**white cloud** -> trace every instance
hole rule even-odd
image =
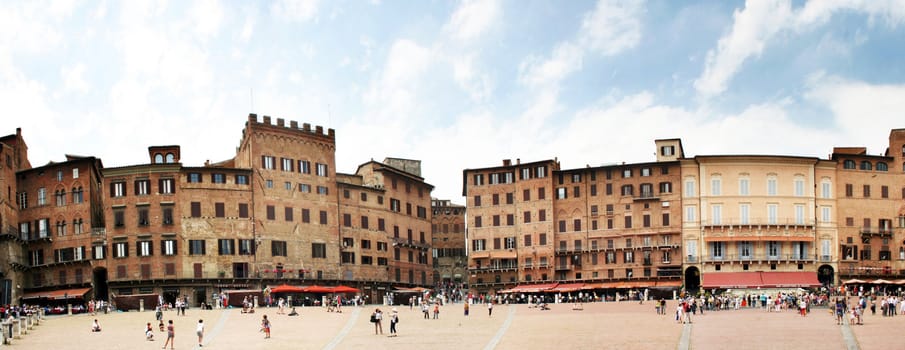
[[[401,39],[395,41],[389,51],[383,68],[364,95],[364,100],[369,109],[368,114],[399,121],[413,118],[413,109],[419,101],[416,97],[419,91],[422,75],[434,60],[435,56],[431,49],[421,46],[410,40]],[[399,126],[407,126],[403,124]]]
[[[542,59],[535,56],[530,57],[521,63],[519,69],[520,75],[519,80],[523,83],[529,86],[543,86],[556,85],[563,79],[572,73],[582,69],[583,52],[582,48],[569,42],[565,42],[557,46],[553,51],[549,59]]]
[[[85,93],[89,91],[91,87],[89,83],[85,79],[84,74],[85,76],[86,66],[82,62],[72,67],[65,67],[61,68],[61,77],[64,83],[65,90],[69,91],[73,91],[81,93]]]
[[[449,32],[452,38],[461,41],[469,41],[479,37],[483,34],[493,25],[498,22],[502,12],[501,5],[498,0],[464,0],[451,16],[449,21],[445,27],[447,32]]]
[[[194,2],[194,5],[190,11],[191,15],[191,19],[194,23],[196,33],[203,37],[212,37],[218,34],[224,14],[221,5],[218,0],[202,0]]]
[[[459,87],[467,93],[473,101],[483,101],[487,99],[491,96],[493,88],[490,78],[485,74],[480,73],[475,66],[475,55],[469,55],[465,56],[452,58],[453,73],[453,77]]]
[[[905,110],[905,84],[882,84],[874,85],[859,81],[848,80],[834,76],[821,75],[814,76],[809,82],[809,89],[805,97],[816,105],[825,106],[832,114],[834,127],[844,134],[839,138],[855,145],[863,145],[868,147],[869,152],[876,154],[882,153],[888,145],[882,133],[887,132],[891,129],[902,127],[902,118],[901,111]]]
[[[299,22],[305,22],[314,18],[317,14],[318,10],[319,0],[278,0],[271,6],[271,14],[277,17]]]
[[[593,12],[584,15],[579,42],[591,50],[606,56],[616,55],[637,45],[641,38],[642,32],[640,16],[644,13],[644,1],[620,0],[599,0]]]
[[[694,86],[701,93],[706,96],[716,95],[724,91],[728,82],[736,73],[745,60],[752,56],[760,55],[767,41],[773,36],[789,24],[792,15],[790,2],[783,0],[766,0],[762,1],[748,1],[744,10],[736,10],[733,15],[735,22],[730,32],[719,40],[717,49],[708,52],[705,65],[705,70],[700,78],[695,81]]]
[[[801,9],[793,10],[789,0],[747,0],[744,10],[735,10],[733,28],[718,41],[717,48],[709,50],[704,71],[694,84],[699,93],[705,97],[717,95],[726,90],[729,83],[745,62],[751,58],[761,55],[768,42],[782,32],[792,30],[799,32],[806,32],[826,23],[834,13],[848,11],[869,14],[871,21],[878,17],[893,27],[905,22],[905,0],[872,1],[856,0],[810,1]]]
[[[255,21],[254,17],[248,16],[245,21],[242,27],[242,30],[239,37],[241,42],[246,43],[249,41],[254,32],[255,26]]]

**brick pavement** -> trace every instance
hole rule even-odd
[[[653,303],[584,303],[584,310],[574,311],[571,304],[551,305],[552,310],[543,311],[523,305],[495,306],[493,317],[488,317],[486,307],[479,305],[472,307],[470,316],[464,317],[461,303],[442,307],[439,320],[423,320],[420,311],[397,306],[400,312],[399,337],[388,338],[389,324],[384,323],[384,336],[375,336],[373,326],[367,320],[375,305],[359,309],[345,308],[343,313],[329,313],[320,308],[298,308],[299,318],[276,314],[276,309],[260,309],[254,314],[242,314],[237,310],[189,310],[184,317],[168,311],[164,319],[173,319],[176,325],[176,349],[196,349],[194,331],[198,318],[204,318],[206,326],[205,349],[354,349],[366,347],[370,349],[484,349],[495,342],[495,349],[676,349],[682,337],[683,325],[675,323],[672,315],[655,315]],[[688,341],[692,349],[787,349],[819,346],[825,349],[844,349],[845,345],[841,330],[826,309],[815,309],[807,318],[790,311],[770,313],[755,309],[713,312],[693,318]],[[10,348],[67,350],[76,349],[159,349],[165,339],[165,333],[156,332],[156,342],[144,341],[143,332],[145,322],[153,322],[153,311],[96,315],[105,331],[92,334],[89,329],[93,317],[89,315],[52,316],[23,338],[15,340]],[[897,331],[905,327],[905,316],[887,318],[867,315],[865,325],[851,327],[861,349],[889,349],[900,343]],[[273,323],[273,337],[265,340],[258,330],[262,314],[267,314]],[[669,301],[669,309],[674,310],[675,302]],[[385,311],[392,308],[380,306]]]

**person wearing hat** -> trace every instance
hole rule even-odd
[[[390,337],[394,337],[397,336],[396,331],[396,324],[397,324],[399,320],[398,316],[398,312],[396,308],[392,308],[392,313],[390,317]]]

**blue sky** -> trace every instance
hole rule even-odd
[[[890,128],[905,128],[905,0],[871,1],[558,1],[199,1],[7,1],[0,3],[0,102],[4,135],[22,126],[33,166],[64,159],[64,154],[100,156],[107,167],[146,163],[147,146],[181,144],[184,164],[194,166],[233,157],[248,112],[336,128],[338,172],[353,172],[358,164],[387,157],[421,159],[425,179],[436,187],[433,196],[461,202],[461,169],[499,165],[502,159],[533,161],[558,157],[563,167],[653,161],[654,138],[682,138],[687,156],[710,154],[784,154],[826,157],[834,146],[866,146],[870,154],[884,153]]]

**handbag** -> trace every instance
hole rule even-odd
[[[372,313],[370,317],[370,322],[372,323],[376,323],[377,321],[376,314],[374,314]]]

